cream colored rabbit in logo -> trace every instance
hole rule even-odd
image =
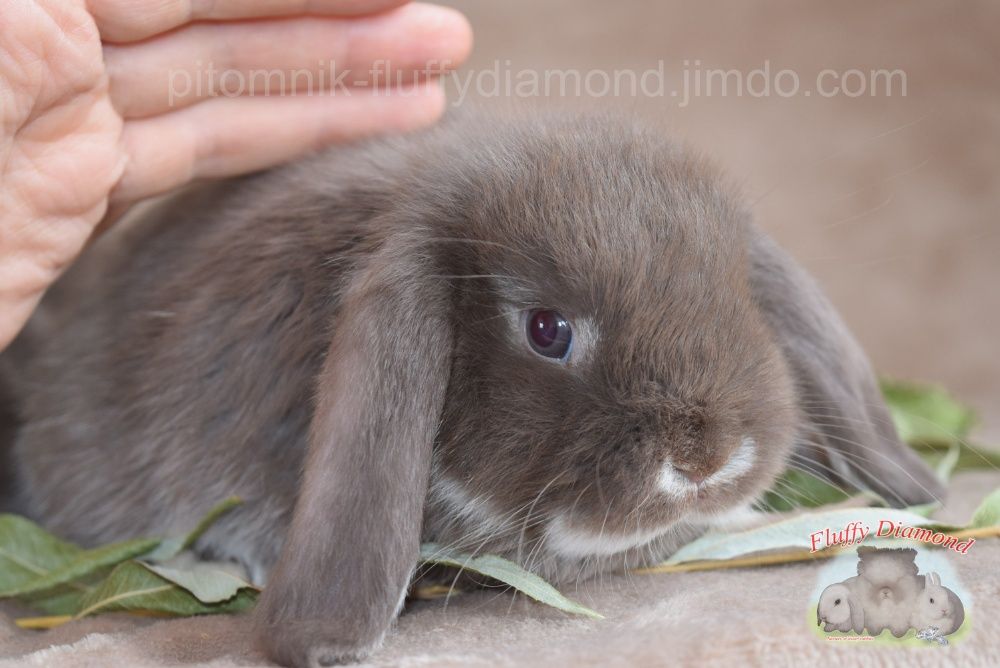
[[[940,576],[935,573],[929,573],[925,578],[924,588],[918,596],[910,617],[910,626],[920,631],[936,628],[937,634],[942,636],[952,634],[960,628],[964,620],[964,607],[958,596],[951,590],[941,585]]]
[[[856,591],[858,577],[854,577],[844,581],[828,586],[821,595],[817,609],[817,625],[823,625],[824,631],[862,632],[864,625],[864,610]]]
[[[910,628],[910,617],[922,585],[915,561],[916,549],[879,549],[859,546],[858,581],[857,590],[864,613],[864,626],[871,635],[877,636],[887,629],[896,637],[902,637]]]

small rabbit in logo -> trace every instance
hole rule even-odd
[[[945,636],[953,633],[960,628],[964,620],[964,607],[958,596],[951,590],[941,585],[940,575],[932,572],[925,576],[924,588],[918,596],[910,617],[910,626],[920,631],[936,628],[939,636]]]
[[[857,576],[839,583],[828,586],[821,595],[817,610],[817,625],[823,625],[824,631],[861,632],[864,626],[864,612],[859,598],[856,593]]]

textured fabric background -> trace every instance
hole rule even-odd
[[[1000,29],[1000,2],[905,0],[874,3],[864,0],[829,3],[714,1],[700,3],[579,0],[476,2],[450,2],[467,12],[477,30],[477,51],[462,76],[510,61],[510,68],[648,69],[663,59],[669,89],[679,83],[684,59],[712,69],[795,69],[805,89],[822,69],[903,69],[907,75],[907,97],[702,97],[681,108],[673,97],[543,101],[631,109],[714,157],[745,185],[759,221],[815,273],[882,371],[898,376],[941,382],[980,410],[985,420],[979,438],[1000,443]],[[967,556],[951,560],[972,596],[972,633],[964,642],[945,648],[886,648],[820,641],[811,631],[807,611],[819,566],[808,564],[763,569],[649,576],[609,576],[568,592],[607,615],[603,622],[573,619],[506,594],[477,593],[442,602],[421,602],[404,618],[372,665],[427,666],[825,665],[994,666],[1000,653],[1000,540],[980,541]],[[250,647],[245,619],[221,618],[158,621],[116,615],[92,619],[43,634],[14,630],[9,606],[0,611],[0,666],[60,666],[259,665],[264,659]],[[963,522],[977,501],[1000,483],[1000,473],[964,473],[954,483],[945,516]]]

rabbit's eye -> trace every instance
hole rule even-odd
[[[840,605],[841,601],[841,599],[839,598],[834,601],[834,605]]]
[[[559,312],[548,309],[538,309],[528,312],[525,320],[526,334],[529,345],[534,352],[545,357],[562,361],[568,358],[572,345],[572,329],[570,324]]]
[[[932,604],[934,604],[934,598],[930,598],[929,601]]]

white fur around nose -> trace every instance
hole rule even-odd
[[[701,488],[733,482],[749,471],[753,466],[756,456],[756,443],[751,437],[744,437],[739,447],[722,467],[702,481]],[[660,470],[658,478],[658,484],[661,491],[675,498],[681,498],[689,495],[698,489],[698,485],[683,475],[669,459]]]
[[[657,483],[660,490],[672,498],[679,499],[695,493],[698,486],[686,477],[668,460],[662,467],[659,474]]]

